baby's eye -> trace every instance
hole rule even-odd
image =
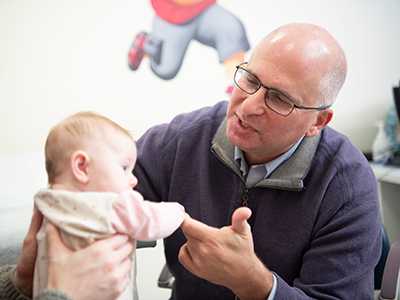
[[[125,165],[123,165],[122,168],[126,171],[127,170],[127,166]]]

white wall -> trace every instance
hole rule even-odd
[[[224,68],[219,64],[216,52],[196,42],[191,43],[179,74],[171,81],[161,80],[150,71],[148,60],[144,59],[138,71],[132,73],[127,65],[127,54],[135,34],[141,30],[151,31],[153,11],[148,0],[72,0],[68,1],[52,0],[0,0],[0,153],[41,151],[49,129],[66,116],[80,110],[93,110],[106,115],[123,126],[134,131],[136,139],[151,125],[169,121],[177,113],[187,111],[225,99],[226,78]],[[252,48],[268,32],[283,24],[291,22],[308,22],[323,26],[333,34],[346,51],[349,63],[348,79],[334,107],[336,112],[331,126],[348,135],[361,150],[369,151],[376,130],[373,126],[373,120],[384,118],[392,101],[392,87],[400,78],[400,0],[303,0],[266,1],[262,0],[220,0],[217,2],[235,14],[244,22]]]
[[[188,111],[226,99],[225,91],[226,85],[225,70],[218,62],[218,56],[214,50],[194,42],[190,45],[181,70],[175,79],[168,81],[161,80],[150,71],[148,60],[144,60],[137,72],[131,72],[127,65],[127,53],[135,35],[141,30],[151,31],[153,14],[149,0],[0,0],[0,154],[23,152],[41,153],[47,134],[51,127],[65,117],[80,110],[93,110],[105,115],[127,128],[133,130],[136,139],[152,125],[168,121],[179,112]],[[372,121],[385,118],[389,107],[392,103],[392,86],[399,83],[400,74],[400,0],[282,0],[278,1],[256,0],[218,0],[219,4],[233,12],[243,21],[252,47],[269,32],[279,26],[291,22],[303,22],[314,23],[326,28],[335,36],[347,53],[349,68],[348,79],[334,107],[336,113],[331,126],[347,135],[363,151],[369,151],[376,132]],[[138,251],[139,285],[142,300],[166,299],[168,292],[156,288],[156,279],[163,265],[162,245],[155,249]],[[13,166],[0,165],[4,172]],[[20,178],[15,175],[15,182],[19,183]]]

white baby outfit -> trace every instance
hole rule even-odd
[[[105,238],[117,233],[127,234],[134,248],[130,257],[133,263],[128,287],[118,299],[123,300],[137,299],[137,290],[135,280],[135,252],[136,240],[151,241],[167,237],[173,233],[183,222],[185,215],[183,206],[173,202],[153,202],[144,200],[141,194],[133,190],[119,194],[104,192],[71,192],[63,190],[42,189],[34,196],[35,204],[44,216],[42,225],[37,235],[38,250],[35,268],[33,298],[47,286],[48,258],[48,247],[45,231],[48,220],[60,229],[61,236],[66,246],[73,250],[78,250],[87,246],[97,240]]]

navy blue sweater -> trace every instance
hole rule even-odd
[[[277,291],[275,299],[373,299],[373,272],[381,253],[381,219],[378,196],[377,182],[365,157],[345,136],[328,127],[315,137],[303,139],[296,152],[267,178],[250,190],[246,189],[243,178],[234,162],[234,147],[225,136],[227,102],[221,102],[212,107],[208,107],[175,117],[171,123],[154,127],[144,134],[137,143],[138,151],[138,161],[134,171],[139,181],[137,189],[147,199],[155,201],[176,201],[182,204],[191,217],[211,226],[220,227],[230,225],[232,213],[248,198],[248,205],[253,213],[248,222],[251,226],[256,254],[277,277]],[[210,283],[191,274],[178,261],[179,250],[186,240],[180,229],[164,241],[166,259],[170,269],[176,278],[171,298],[179,300],[198,299],[234,300],[235,296],[229,289]]]

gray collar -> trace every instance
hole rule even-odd
[[[269,177],[260,182],[255,186],[262,186],[281,189],[286,189],[299,190],[303,189],[303,180],[319,143],[321,133],[318,133],[317,135],[311,138],[304,138],[292,156],[275,169]],[[235,146],[230,142],[226,136],[227,118],[225,118],[221,124],[213,139],[212,150],[222,161],[240,177],[244,180],[239,169],[235,163],[234,159],[235,155],[234,152]]]

